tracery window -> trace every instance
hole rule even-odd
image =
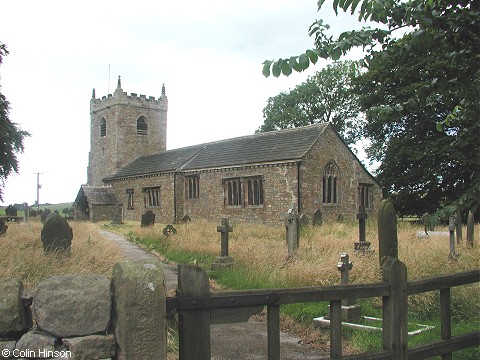
[[[323,204],[338,204],[338,181],[339,171],[337,166],[335,162],[332,160],[327,163],[324,170],[323,181]]]

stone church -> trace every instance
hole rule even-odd
[[[76,217],[97,221],[111,221],[115,214],[125,220],[140,221],[141,215],[150,209],[154,212],[158,223],[175,223],[187,215],[191,220],[204,219],[218,222],[223,216],[228,216],[233,222],[282,223],[287,209],[292,208],[312,219],[315,210],[320,210],[324,220],[343,219],[355,219],[360,205],[364,205],[368,214],[375,213],[382,198],[381,188],[376,180],[365,168],[329,123],[316,124],[304,127],[245,136],[170,150],[166,150],[168,100],[163,86],[160,98],[123,92],[119,76],[118,85],[114,93],[97,100],[94,89],[90,103],[91,133],[87,184],[81,186],[74,204]]]

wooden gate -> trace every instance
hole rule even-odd
[[[220,311],[224,314],[239,308],[246,309],[261,306],[267,306],[268,359],[275,360],[280,358],[280,326],[279,313],[280,305],[286,304],[325,301],[330,301],[330,359],[424,359],[442,354],[444,359],[450,359],[452,352],[480,344],[480,331],[455,336],[451,335],[450,289],[455,286],[466,285],[480,281],[480,270],[457,273],[407,282],[407,269],[399,259],[387,258],[382,267],[383,282],[379,283],[358,285],[354,284],[318,287],[311,287],[211,293],[207,274],[201,268],[191,265],[179,265],[179,276],[177,296],[167,299],[167,306],[169,311],[177,310],[179,317],[179,348],[180,360],[198,359],[211,359],[210,346],[210,330],[211,320]],[[342,327],[341,304],[342,299],[383,297],[383,351],[356,355],[342,356]],[[407,333],[408,295],[412,295],[436,290],[440,290],[441,326],[441,340],[425,345],[407,348]]]

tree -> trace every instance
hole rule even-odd
[[[473,102],[478,96],[478,82],[472,81],[467,73],[459,73],[457,67],[445,60],[443,54],[448,53],[448,47],[445,41],[416,47],[411,34],[407,34],[392,47],[392,51],[374,52],[368,62],[368,71],[354,81],[362,109],[368,114],[363,134],[372,141],[367,151],[368,157],[381,163],[376,175],[386,194],[394,200],[396,210],[402,215],[411,214],[421,215],[426,212],[434,212],[438,209],[455,202],[462,207],[470,208],[475,197],[468,193],[478,187],[478,167],[480,163],[480,133],[458,135],[459,129],[451,127],[443,131],[438,131],[437,127],[449,114],[456,104],[463,102]],[[445,83],[438,79],[457,77],[456,83]],[[399,50],[409,44],[411,48],[408,54]],[[469,121],[477,121],[478,115],[473,114]],[[464,194],[464,199],[458,200]]]
[[[359,74],[357,63],[352,61],[343,61],[330,65],[318,72],[313,76],[309,76],[307,80],[290,91],[281,93],[268,99],[267,104],[263,110],[264,122],[257,132],[262,132],[303,126],[321,122],[331,122],[345,140],[347,144],[351,144],[358,140],[363,122],[363,117],[359,110],[358,98],[352,91],[352,79]]]
[[[350,11],[353,15],[357,10],[359,21],[367,21],[380,24],[378,28],[367,28],[345,32],[335,39],[327,34],[329,26],[321,20],[314,22],[310,28],[309,34],[315,38],[315,49],[308,50],[299,56],[264,62],[263,75],[289,75],[293,70],[302,71],[317,61],[319,57],[337,60],[355,46],[362,46],[366,50],[365,63],[372,80],[383,71],[392,74],[391,66],[411,80],[410,87],[404,80],[400,88],[403,94],[388,92],[394,99],[385,96],[371,103],[373,109],[369,109],[370,134],[374,134],[372,122],[386,118],[390,113],[397,121],[379,123],[377,132],[383,135],[383,142],[375,140],[369,152],[371,157],[382,159],[379,176],[396,199],[403,198],[402,203],[426,201],[425,193],[438,200],[437,205],[446,205],[455,195],[458,199],[452,203],[457,208],[475,208],[480,203],[478,145],[480,134],[480,80],[480,34],[478,30],[480,2],[473,0],[414,0],[406,2],[401,0],[333,0],[334,11]],[[449,157],[452,152],[457,152],[456,162],[464,162],[462,169],[470,173],[458,172],[459,167],[443,162],[449,166],[430,169],[429,163],[416,162],[418,151],[408,167],[425,166],[424,171],[430,171],[442,180],[435,189],[449,185],[452,189],[452,197],[445,192],[434,196],[433,180],[426,186],[422,175],[412,176],[410,187],[423,188],[424,194],[416,200],[414,196],[406,198],[407,191],[399,191],[398,186],[392,186],[394,181],[402,181],[402,172],[395,174],[389,164],[399,160],[400,153],[407,153],[412,143],[404,140],[408,137],[421,141],[436,138],[426,149],[436,157]],[[423,69],[416,65],[417,74],[407,72],[408,66],[423,64]],[[408,31],[403,39],[396,38],[397,30]],[[421,122],[422,127],[413,127],[412,121]],[[319,9],[326,0],[318,0]],[[370,100],[364,99],[364,109]],[[410,129],[402,134],[403,127]],[[394,64],[393,59],[402,62]],[[409,110],[412,116],[406,116]],[[396,83],[390,87],[397,87]]]
[[[6,178],[13,172],[18,173],[18,166],[17,153],[23,152],[24,148],[23,142],[25,137],[30,136],[28,132],[20,130],[15,123],[12,123],[9,118],[9,103],[4,95],[0,91],[0,201],[3,200],[3,188]],[[0,42],[0,66],[4,56],[8,55],[8,51],[6,45]]]

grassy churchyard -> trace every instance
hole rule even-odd
[[[247,224],[234,224],[229,240],[229,255],[235,259],[233,270],[210,271],[210,265],[220,253],[220,236],[216,229],[219,224],[200,221],[175,225],[177,233],[167,238],[162,233],[165,224],[158,224],[150,228],[141,228],[139,222],[130,222],[123,225],[97,224],[70,221],[74,233],[71,256],[63,258],[54,255],[44,255],[40,238],[41,224],[37,219],[27,223],[10,223],[6,236],[0,237],[0,278],[20,278],[28,288],[32,288],[41,280],[54,275],[71,274],[104,274],[110,278],[114,263],[122,259],[121,253],[108,241],[98,235],[98,227],[125,234],[132,241],[151,251],[158,253],[167,261],[175,263],[195,263],[208,271],[217,288],[234,290],[249,289],[329,285],[340,284],[340,273],[337,268],[341,253],[349,253],[353,268],[349,275],[351,283],[368,283],[381,281],[378,258],[377,226],[375,219],[367,219],[366,240],[371,242],[374,252],[368,254],[354,253],[353,244],[358,241],[358,222],[326,223],[320,227],[308,227],[302,230],[299,250],[292,259],[288,259],[288,252],[285,240],[285,228],[281,225],[275,227]],[[449,258],[449,239],[436,237],[418,239],[415,234],[422,228],[407,222],[398,222],[399,257],[407,266],[409,280],[479,268],[479,243],[480,225],[475,226],[474,249],[466,247],[465,240],[455,248],[460,257],[453,260]],[[295,331],[310,347],[325,348],[329,330],[320,330],[312,326],[312,318],[327,315],[327,303],[310,303],[281,306],[283,328]],[[452,335],[477,330],[480,326],[480,288],[478,284],[452,288]],[[439,295],[437,291],[409,297],[409,321],[418,324],[430,325],[436,328],[408,338],[411,346],[440,339],[439,320]],[[378,350],[381,345],[381,332],[368,332],[344,328],[345,342],[349,352],[360,352]],[[381,317],[381,298],[360,301],[363,316]],[[480,359],[479,347],[456,354],[458,359]]]

